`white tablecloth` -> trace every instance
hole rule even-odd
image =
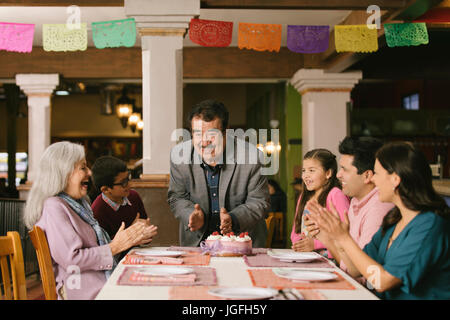
[[[95,299],[100,300],[169,300],[169,286],[118,286],[117,282],[125,266],[122,260]],[[253,286],[250,278],[247,269],[258,269],[248,267],[242,257],[211,257],[210,266],[216,269],[217,278],[219,286],[230,287],[240,287]],[[336,271],[351,283],[357,289],[353,290],[316,290],[324,295],[325,298],[335,300],[376,300],[378,298],[364,287],[340,269],[330,262],[330,267],[329,271]],[[273,251],[293,251],[288,249],[273,249]],[[319,271],[329,270],[322,268],[318,269],[311,268],[306,270],[321,270]],[[152,249],[164,250],[168,248],[157,247]]]

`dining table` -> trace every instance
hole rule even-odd
[[[123,259],[122,259],[98,294],[95,300],[192,300],[225,299],[219,296],[210,294],[212,289],[225,288],[263,288],[275,290],[288,300],[300,299],[309,300],[378,300],[377,296],[334,264],[330,260],[318,255],[318,259],[307,263],[283,262],[279,259],[275,259],[270,255],[288,254],[295,253],[290,249],[253,249],[257,254],[253,256],[225,257],[205,255],[198,247],[152,247],[140,248],[133,248]],[[187,284],[179,283],[164,283],[140,282],[130,276],[131,272],[143,268],[153,270],[164,267],[177,268],[193,268],[200,275],[196,281],[202,277],[204,282]],[[174,250],[186,255],[190,254],[189,259],[175,265],[170,262],[170,256],[168,262],[163,260],[153,265],[144,265],[140,263],[145,260],[131,259],[135,253],[149,253],[151,258],[152,253],[166,251],[171,254]],[[337,278],[331,281],[313,282],[293,281],[289,279],[278,277],[275,271],[283,272],[292,270],[332,273]],[[287,296],[287,292],[298,293]],[[137,281],[133,282],[129,279]],[[276,299],[275,295],[272,299]]]

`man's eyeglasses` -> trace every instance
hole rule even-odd
[[[123,187],[124,188],[128,185],[130,180],[131,180],[131,175],[128,176],[128,177],[117,183],[113,183],[113,186],[119,185]]]

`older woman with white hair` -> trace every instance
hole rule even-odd
[[[24,220],[27,227],[31,229],[35,225],[39,226],[46,234],[54,266],[58,297],[60,299],[94,299],[105,283],[117,263],[113,256],[134,246],[150,242],[157,231],[155,226],[150,226],[143,222],[138,220],[126,229],[124,223],[112,240],[94,218],[91,208],[87,200],[88,183],[91,173],[86,163],[84,150],[83,146],[68,142],[59,142],[51,145],[46,149],[40,161],[39,168],[28,197],[25,209]]]

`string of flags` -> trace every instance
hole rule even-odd
[[[88,30],[86,22],[77,24],[43,24],[43,50],[48,51],[62,52],[69,51],[83,51],[87,49],[88,43]],[[136,27],[134,18],[97,22],[91,23],[92,36],[95,47],[99,49],[134,46],[136,41]],[[260,51],[280,52],[282,38],[282,24],[238,23],[238,48]],[[376,25],[335,25],[334,30],[335,47],[337,52],[374,52],[378,50],[378,38]],[[326,25],[322,26],[300,25],[287,25],[287,47],[290,51],[307,54],[324,52],[328,49],[330,37],[330,27]],[[226,47],[231,44],[233,29],[233,22],[198,19],[191,19],[189,29],[189,37],[192,42],[207,47]],[[413,46],[425,44],[429,42],[427,27],[425,22],[397,23],[384,24],[384,31],[388,47]],[[31,24],[0,22],[0,50],[24,53],[31,53],[33,44],[35,25]]]

